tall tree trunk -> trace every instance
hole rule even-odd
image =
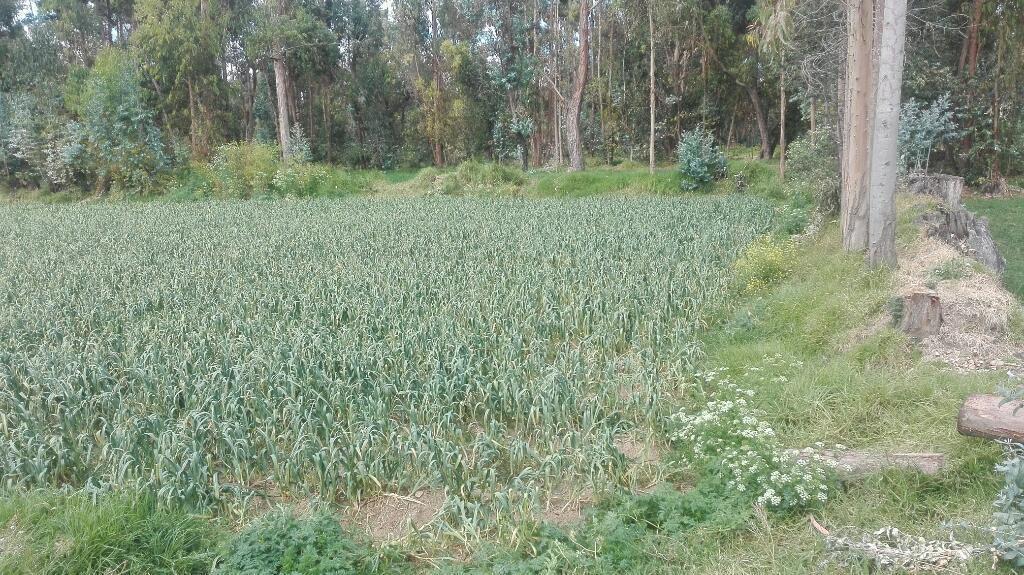
[[[582,105],[583,94],[585,90],[589,72],[589,28],[590,0],[581,0],[580,4],[579,29],[579,49],[578,64],[567,116],[567,133],[570,156],[569,171],[582,171],[584,167],[581,132],[579,125]]]
[[[964,40],[959,63],[959,72],[961,76],[965,75],[971,79],[976,75],[980,46],[980,30],[983,13],[983,8],[984,0],[973,0],[972,9],[967,35]]]
[[[907,0],[884,0],[878,20],[881,30],[878,48],[878,67],[875,91],[874,122],[870,161],[870,204],[868,262],[874,267],[896,265],[895,236],[895,190],[898,172],[898,146],[901,92],[904,65]]]
[[[994,154],[990,172],[990,179],[994,184],[999,184],[1002,178],[1000,157],[1001,141],[1001,110],[1000,87],[1000,75],[1002,74],[1004,41],[1002,28],[997,32],[996,45],[996,65],[993,72],[992,121],[992,133],[994,149]]]
[[[871,141],[873,118],[873,80],[872,76],[873,12],[872,0],[851,0],[848,5],[848,48],[844,96],[842,160],[842,186],[840,203],[842,236],[844,248],[850,251],[862,251],[868,249],[869,173],[870,158],[868,153]]]
[[[786,122],[786,110],[787,106],[786,87],[785,89],[786,81],[785,71],[784,68],[780,70],[780,113],[779,146],[780,150],[779,167],[780,180],[785,180],[786,158],[786,132],[785,128]]]
[[[278,137],[282,155],[286,160],[290,154],[290,127],[287,84],[289,80],[283,50],[277,49],[273,62],[276,86]]]
[[[744,87],[753,106],[758,128],[760,140],[760,159],[770,159],[772,154],[767,118],[762,104],[760,95],[757,90],[753,85],[747,84],[742,87]]]
[[[278,138],[281,149],[282,157],[286,159],[290,156],[290,135],[291,119],[289,101],[289,87],[290,81],[286,60],[286,51],[279,37],[274,37],[272,41],[272,59],[275,78]],[[274,9],[276,18],[282,21],[287,12],[286,0],[275,0]]]
[[[437,5],[435,1],[430,7],[431,15],[430,25],[432,72],[435,94],[433,100],[434,109],[433,113],[435,122],[440,122],[443,114],[442,105],[442,89],[438,35]],[[444,155],[443,146],[439,132],[434,135],[433,147],[433,158],[434,166],[444,166]]]
[[[648,0],[649,46],[649,93],[650,124],[649,141],[649,173],[654,174],[656,166],[656,151],[655,147],[656,125],[656,103],[655,48],[654,2],[655,0]]]

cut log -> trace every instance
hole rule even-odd
[[[959,412],[957,428],[960,434],[967,436],[998,440],[1008,440],[1024,444],[1024,403],[1017,401],[1006,402],[1002,397],[994,395],[976,395],[967,398]]]
[[[940,199],[947,207],[956,208],[960,206],[964,187],[964,180],[961,176],[941,175],[913,175],[909,177],[908,190],[913,194],[932,196]]]
[[[941,472],[946,466],[946,456],[940,453],[920,452],[893,453],[889,452],[857,451],[827,451],[805,449],[788,451],[792,455],[798,457],[804,456],[809,457],[816,453],[820,457],[835,463],[837,472],[844,479],[856,479],[892,468],[915,470],[927,475],[935,475]]]
[[[922,339],[939,334],[943,322],[943,317],[940,297],[933,291],[917,291],[905,296],[903,300],[902,315],[900,322],[900,329],[913,338]]]

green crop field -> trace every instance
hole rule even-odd
[[[73,486],[96,492],[141,488],[172,509],[237,511],[255,496],[316,497],[339,502],[424,488],[444,489],[446,520],[481,527],[506,513],[530,513],[540,494],[563,485],[598,487],[624,483],[627,461],[614,443],[623,433],[653,432],[677,405],[681,377],[701,355],[695,336],[727,297],[730,265],[749,242],[770,228],[773,209],[758,199],[735,197],[665,199],[619,197],[567,201],[415,198],[176,204],[11,205],[0,208],[0,473],[6,487]]]

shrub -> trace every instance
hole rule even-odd
[[[101,52],[90,72],[81,95],[81,129],[99,180],[98,184],[102,190],[108,185],[115,192],[134,194],[145,192],[152,186],[154,176],[169,169],[171,164],[165,154],[160,132],[155,123],[153,111],[147,106],[141,86],[142,78],[136,62],[121,49],[111,48]]]
[[[772,427],[763,418],[764,414],[750,405],[755,392],[735,386],[719,369],[700,375],[705,386],[714,386],[715,390],[709,396],[709,400],[701,410],[693,414],[678,413],[672,417],[678,427],[672,437],[683,453],[683,461],[724,482],[727,490],[746,495],[758,505],[777,511],[787,511],[809,508],[826,502],[834,481],[825,460],[812,451],[795,455],[786,452]]]
[[[213,575],[331,575],[389,573],[386,559],[373,549],[356,541],[343,530],[336,519],[325,513],[319,513],[307,518],[298,518],[288,512],[278,512],[253,524],[228,543],[222,554],[223,559],[213,568]]]
[[[289,162],[281,166],[274,178],[273,185],[274,191],[278,194],[283,195],[307,197],[322,196],[333,196],[368,191],[371,187],[370,177],[364,174],[356,174],[321,164],[312,164]]]
[[[824,215],[832,215],[839,212],[840,189],[838,147],[834,130],[830,128],[820,128],[802,135],[791,143],[787,149],[787,173],[791,180],[797,187],[796,193],[805,190],[814,198],[815,208]]]
[[[463,163],[447,178],[441,190],[444,194],[474,193],[506,193],[515,192],[526,183],[526,175],[522,170],[497,163],[482,163],[474,161],[469,161]]]
[[[684,133],[678,145],[678,159],[682,180],[682,188],[688,191],[694,191],[700,189],[717,180],[724,178],[726,173],[726,160],[716,143],[712,134],[703,127]]]
[[[997,510],[994,515],[995,529],[995,549],[1002,559],[1018,569],[1024,567],[1024,446],[1017,445],[1010,447],[1008,459],[996,468],[1004,477],[1004,486],[995,503]]]
[[[167,195],[169,199],[179,201],[202,199],[212,197],[216,192],[217,183],[215,174],[210,164],[202,163],[195,163],[180,171],[175,180],[169,187]]]
[[[958,132],[954,119],[949,95],[945,94],[937,99],[929,105],[911,98],[903,104],[900,116],[899,145],[901,170],[928,170],[931,153],[935,147],[958,136]]]
[[[794,246],[791,240],[777,240],[769,236],[765,236],[754,241],[734,264],[735,280],[742,290],[748,293],[762,291],[776,284],[787,277],[792,271],[792,266],[794,259]]]
[[[246,198],[266,195],[272,192],[274,180],[280,164],[278,146],[258,143],[237,142],[221,146],[215,154],[212,164],[216,195],[224,197],[237,197]]]

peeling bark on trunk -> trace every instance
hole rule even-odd
[[[579,60],[567,117],[567,132],[570,155],[570,171],[582,171],[584,167],[582,148],[581,133],[579,123],[582,105],[582,100],[586,85],[589,68],[589,26],[590,0],[580,0],[579,46]]]
[[[873,7],[871,0],[851,0],[848,10],[848,51],[844,94],[842,176],[842,185],[840,206],[842,236],[844,248],[849,251],[862,251],[868,248],[869,176],[869,152],[873,120],[872,109],[873,81],[872,77]]]

